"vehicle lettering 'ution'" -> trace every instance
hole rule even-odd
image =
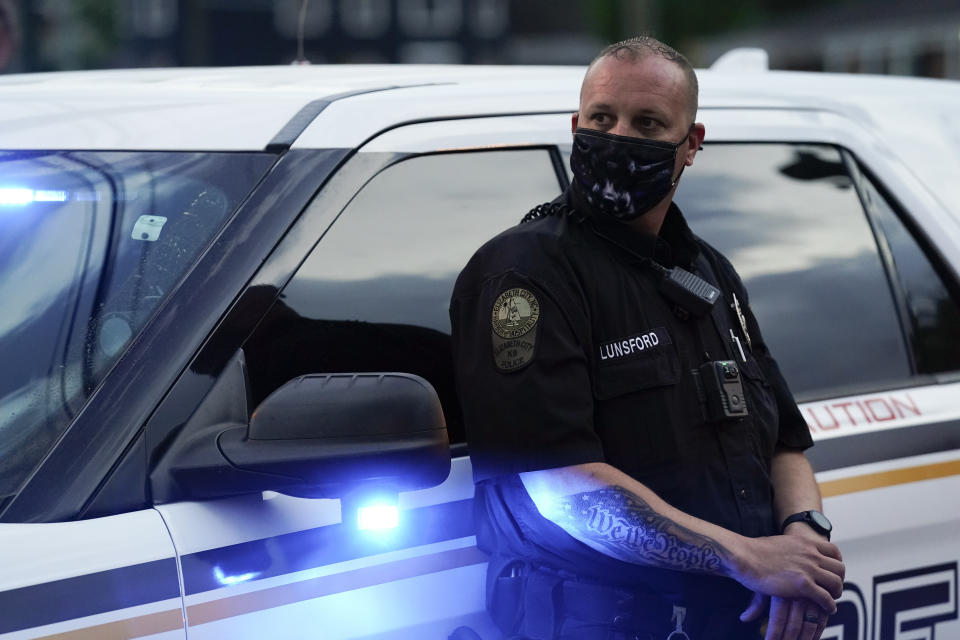
[[[804,410],[805,418],[811,431],[830,431],[845,426],[861,426],[870,424],[890,422],[923,415],[922,410],[908,393],[870,397],[864,399],[807,405]]]

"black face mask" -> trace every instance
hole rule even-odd
[[[594,130],[578,128],[575,133],[570,163],[574,178],[572,186],[593,209],[622,221],[633,220],[648,212],[667,195],[679,179],[673,180],[673,172],[677,149],[687,138],[675,144],[647,139],[622,136]]]

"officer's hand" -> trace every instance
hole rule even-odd
[[[740,616],[741,622],[748,622],[756,619],[763,615],[769,601],[770,607],[769,615],[764,640],[819,640],[827,624],[828,615],[811,601],[804,599],[784,599],[776,596],[772,598],[760,593],[754,592],[752,602]],[[815,615],[817,622],[811,621]]]
[[[802,599],[785,600],[775,597],[771,599],[770,615],[765,640],[819,640],[826,626],[829,617],[827,613],[810,600]],[[788,526],[784,533],[788,535],[796,535],[816,541],[823,540],[823,536],[804,523],[798,522]]]
[[[782,535],[762,538],[748,538],[737,558],[737,563],[732,576],[747,587],[759,593],[788,599],[803,598],[811,600],[821,609],[831,614],[836,611],[835,598],[841,596],[845,569],[838,547],[822,538],[811,539],[803,535]]]
[[[743,622],[750,622],[760,617],[765,612],[769,600],[769,596],[758,592],[754,592],[752,600],[745,611],[739,615],[739,619]]]
[[[770,611],[765,640],[819,640],[826,626],[828,614],[810,600],[804,599],[785,599],[772,596],[770,604]]]

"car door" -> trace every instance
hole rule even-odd
[[[824,638],[875,638],[951,636],[960,632],[957,616],[957,570],[960,557],[960,404],[960,321],[956,251],[945,244],[951,234],[935,224],[944,217],[939,205],[901,165],[873,131],[835,114],[745,109],[701,112],[710,136],[675,196],[695,232],[725,253],[743,277],[765,338],[798,401],[817,444],[809,452],[847,569],[847,583],[838,614],[832,618]]]
[[[177,552],[161,514],[152,508],[147,491],[148,443],[144,425],[168,389],[280,235],[344,152],[291,152],[283,162],[268,153],[92,152],[66,150],[2,154],[4,185],[0,190],[0,289],[5,303],[0,329],[0,559],[0,638],[186,638]],[[308,191],[299,180],[309,176]]]
[[[435,387],[443,407],[454,457],[448,480],[432,489],[400,494],[396,527],[365,529],[358,523],[358,508],[367,499],[361,487],[350,500],[308,499],[270,493],[201,502],[175,502],[158,506],[180,556],[189,636],[193,638],[376,638],[447,637],[455,628],[466,624],[488,638],[498,637],[484,611],[484,555],[476,549],[471,509],[472,479],[453,382],[447,307],[455,278],[474,250],[492,236],[517,222],[533,205],[554,199],[566,184],[556,144],[568,138],[569,114],[479,118],[419,123],[393,129],[369,141],[331,178],[253,281],[245,296],[274,302],[250,334],[237,341],[228,318],[190,369],[194,372],[217,371],[222,361],[241,346],[249,378],[251,408],[288,380],[304,374],[320,372],[401,371],[421,376]],[[192,373],[175,386],[166,402],[173,406],[194,395]]]
[[[161,516],[151,508],[124,514],[76,522],[20,524],[0,524],[0,546],[3,550],[3,569],[0,574],[0,638],[131,638],[145,636],[167,640],[186,637],[175,550]]]
[[[112,385],[110,372],[164,301],[170,299],[175,285],[256,181],[273,164],[273,157],[255,154],[233,155],[177,153],[46,151],[2,154],[4,185],[0,190],[0,291],[5,304],[0,329],[0,508],[5,518],[0,530],[0,637],[155,635],[164,638],[185,637],[175,548],[159,514],[142,500],[111,511],[92,504],[86,519],[79,519],[91,495],[83,492],[83,474],[75,471],[98,460],[107,461],[86,479],[93,486],[124,452],[108,428],[123,432],[123,426],[89,422],[91,400]],[[106,425],[99,438],[76,438],[76,431]],[[55,481],[40,490],[45,472]]]

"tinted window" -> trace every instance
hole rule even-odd
[[[837,393],[838,387],[876,384],[905,378],[911,373],[898,315],[872,231],[838,150],[830,146],[771,144],[707,144],[681,182],[676,200],[687,216],[694,231],[723,252],[733,262],[748,287],[752,307],[759,320],[767,342],[795,394],[807,397]]]
[[[246,347],[255,404],[292,377],[313,372],[403,371],[423,376],[436,388],[444,407],[452,442],[464,440],[453,384],[448,306],[455,279],[474,251],[485,241],[517,222],[531,207],[558,196],[560,185],[547,150],[513,150],[417,156],[389,167],[373,178],[354,198],[281,294],[281,298]]]
[[[248,154],[47,152],[34,154],[14,153],[0,155],[0,297],[4,307],[0,319],[0,489],[0,502],[14,491],[82,407],[111,365],[116,361],[224,221],[273,161],[272,156]]]
[[[960,310],[928,258],[887,201],[869,178],[860,181],[860,189],[866,205],[878,224],[889,249],[899,287],[902,292],[909,321],[909,333],[916,368],[919,373],[936,373],[960,369]]]

